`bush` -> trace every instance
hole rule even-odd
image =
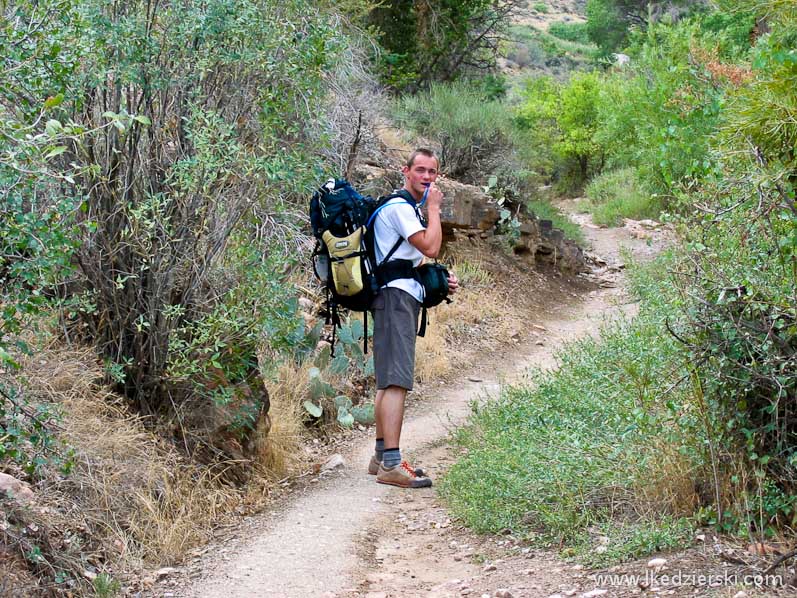
[[[623,218],[639,219],[646,218],[655,218],[659,216],[662,206],[653,195],[643,189],[634,168],[625,168],[604,173],[593,179],[586,188],[586,195],[589,200],[587,207],[593,215],[593,219],[596,224],[611,226],[615,226],[621,223]]]
[[[588,34],[587,26],[585,23],[569,22],[557,22],[551,24],[548,29],[548,33],[556,37],[566,41],[577,42],[581,44],[588,45],[592,42]]]
[[[497,2],[493,0],[431,0],[419,3],[392,0],[378,3],[371,12],[369,22],[379,30],[384,51],[381,55],[379,67],[382,72],[385,83],[400,91],[413,92],[428,88],[432,82],[449,82],[469,73],[483,74],[494,70],[497,50],[513,14],[520,2],[516,0]]]
[[[438,142],[441,147],[441,167],[448,176],[473,183],[478,182],[499,165],[511,144],[512,127],[511,114],[501,101],[487,99],[483,94],[464,81],[451,84],[433,84],[428,92],[400,98],[395,104],[394,115],[399,124],[419,136]]]
[[[608,77],[601,87],[595,142],[605,151],[607,168],[636,167],[641,183],[648,189],[664,198],[671,199],[679,188],[687,186],[705,177],[714,167],[709,150],[710,140],[720,124],[724,92],[723,86],[714,84],[706,67],[694,64],[694,56],[701,46],[697,43],[710,44],[710,39],[702,39],[696,24],[684,21],[676,26],[654,25],[645,36],[636,37],[629,67]]]
[[[519,122],[528,129],[542,130],[548,136],[551,150],[558,159],[554,170],[561,186],[567,189],[579,188],[585,182],[592,171],[600,168],[603,162],[602,149],[594,140],[598,124],[598,103],[600,80],[597,73],[584,73],[574,72],[566,84],[560,84],[548,77],[540,77],[527,82],[521,106],[517,110]]]
[[[623,556],[641,552],[640,535],[645,529],[671,527],[680,516],[689,514],[695,504],[695,480],[706,474],[704,438],[691,427],[700,418],[688,408],[688,394],[671,386],[683,373],[686,363],[679,355],[677,341],[662,332],[665,318],[675,312],[664,297],[673,298],[672,288],[655,273],[665,271],[661,264],[638,273],[635,286],[645,299],[643,312],[634,322],[620,321],[604,326],[600,340],[586,339],[569,344],[557,354],[561,366],[554,372],[535,372],[529,385],[504,388],[500,396],[475,409],[469,426],[458,433],[455,441],[467,452],[443,479],[442,492],[454,513],[477,531],[496,533],[506,529],[548,543],[571,543],[586,549],[590,543],[590,528],[619,518],[630,531],[618,540],[630,544]],[[663,532],[656,541],[648,532],[647,551],[673,545]]]

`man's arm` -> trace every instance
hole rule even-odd
[[[430,206],[427,214],[428,218],[427,227],[409,237],[408,241],[423,254],[427,257],[434,258],[438,256],[442,243],[442,232],[439,208],[434,209]]]
[[[440,210],[443,198],[443,194],[433,183],[427,195],[427,228],[410,236],[407,240],[411,244],[423,254],[427,257],[434,258],[438,256],[442,243],[442,230],[440,216]]]

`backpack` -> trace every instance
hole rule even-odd
[[[410,260],[389,260],[405,239],[399,238],[380,264],[376,264],[374,220],[379,210],[391,200],[400,197],[415,206],[415,201],[400,191],[374,200],[371,196],[364,196],[355,190],[348,181],[341,179],[330,179],[315,192],[310,203],[310,219],[316,244],[312,257],[314,273],[326,288],[326,324],[333,324],[332,357],[334,353],[336,329],[340,327],[339,307],[364,313],[364,352],[367,353],[367,314],[380,288],[386,283],[399,278],[417,278],[417,273]]]

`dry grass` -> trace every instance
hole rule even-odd
[[[217,521],[241,501],[238,492],[222,484],[209,471],[189,462],[172,447],[146,428],[142,419],[129,413],[118,396],[99,385],[103,372],[90,352],[60,350],[36,357],[25,364],[25,373],[30,381],[31,390],[43,400],[58,402],[63,413],[63,440],[75,450],[75,470],[67,477],[52,475],[46,481],[48,498],[56,502],[58,509],[82,520],[83,527],[109,562],[117,561],[129,566],[158,565],[176,562],[191,548],[206,541],[209,531],[209,522]]]
[[[302,403],[307,397],[310,364],[298,366],[289,361],[281,364],[272,382],[268,384],[270,400],[269,418],[271,423],[270,430],[261,425],[257,431],[256,440],[256,460],[259,467],[269,479],[279,479],[296,472],[304,463],[303,442],[306,436],[306,429],[304,424],[305,414]]]
[[[648,447],[653,458],[648,459],[644,474],[644,479],[639,481],[636,491],[635,508],[643,514],[653,513],[673,515],[679,517],[693,514],[701,501],[696,491],[694,480],[701,477],[693,471],[689,458],[683,455],[677,447],[658,437],[656,444]]]
[[[425,383],[447,374],[451,367],[451,361],[449,357],[449,350],[446,345],[444,337],[445,313],[446,306],[439,306],[433,310],[429,311],[429,319],[425,336],[417,338],[416,346],[415,377],[418,382]]]

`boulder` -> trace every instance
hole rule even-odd
[[[10,475],[4,473],[0,473],[0,491],[21,504],[29,504],[35,500],[35,495],[28,484]]]

